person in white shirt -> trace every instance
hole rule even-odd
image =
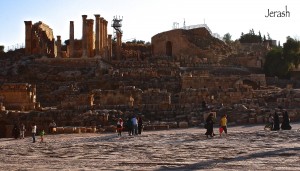
[[[32,133],[33,143],[37,142],[36,141],[35,137],[36,133],[37,127],[35,123],[33,123],[32,126]]]
[[[20,125],[20,139],[24,139],[26,129],[24,124],[22,122]]]

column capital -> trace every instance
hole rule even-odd
[[[87,17],[87,15],[82,15],[82,18],[86,19]]]
[[[94,16],[97,18],[95,19],[100,18],[100,14],[95,14]]]

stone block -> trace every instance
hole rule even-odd
[[[256,119],[254,118],[249,118],[249,123],[251,124],[255,124],[256,123]]]
[[[80,132],[82,133],[86,133],[87,131],[86,127],[80,127]]]
[[[256,123],[260,124],[264,123],[264,117],[262,116],[257,116],[257,122]]]
[[[80,127],[75,127],[74,133],[79,133],[80,135],[81,131]]]
[[[64,132],[64,127],[56,127],[56,133],[59,134],[63,134]]]
[[[65,134],[69,134],[74,133],[75,129],[74,127],[64,127],[64,132]]]
[[[179,122],[179,128],[188,128],[188,122]]]
[[[86,130],[87,133],[92,133],[92,128],[91,127],[87,127]]]
[[[155,125],[154,128],[156,130],[168,130],[169,129],[169,125]]]
[[[152,125],[146,125],[146,127],[145,125],[143,129],[146,130],[155,130],[155,127]]]

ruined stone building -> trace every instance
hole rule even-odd
[[[102,17],[98,14],[95,15],[95,20],[91,19],[87,19],[87,15],[82,15],[82,38],[79,40],[74,38],[74,21],[70,21],[70,34],[66,49],[64,52],[62,49],[62,43],[61,36],[57,36],[57,39],[54,38],[52,29],[47,25],[41,22],[41,21],[32,25],[32,21],[25,21],[25,42],[26,55],[37,55],[46,56],[52,58],[63,58],[100,57],[110,60],[112,55],[112,43],[111,36],[107,32],[107,26],[108,22]],[[95,30],[93,29],[95,24]]]
[[[180,61],[182,65],[187,64],[215,63],[219,61],[225,57],[227,57],[230,52],[230,48],[222,41],[212,36],[208,30],[204,27],[190,29],[189,30],[183,29],[177,29],[164,32],[157,34],[151,38],[152,48],[152,56],[166,56],[173,57],[176,61]]]
[[[57,53],[56,52],[55,40],[53,34],[53,30],[47,25],[41,22],[41,21],[34,24],[32,24],[32,21],[25,21],[25,54],[28,55],[42,55],[51,57],[55,57]]]

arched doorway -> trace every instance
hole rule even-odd
[[[169,41],[167,41],[166,44],[166,55],[168,56],[172,56],[172,43]]]
[[[250,86],[252,86],[253,89],[256,90],[260,87],[259,86],[256,82],[246,79],[244,81],[243,79],[243,84]]]

